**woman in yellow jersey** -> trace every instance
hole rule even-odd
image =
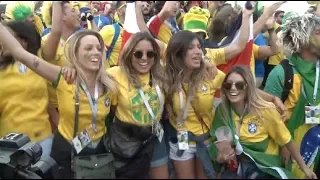
[[[307,178],[317,179],[316,175],[307,167],[296,146],[291,137],[290,133],[281,119],[280,115],[273,104],[265,101],[260,97],[255,87],[254,77],[248,68],[244,66],[235,66],[230,71],[223,82],[221,94],[222,94],[222,102],[217,108],[214,120],[211,127],[210,133],[212,137],[212,142],[209,148],[210,155],[215,165],[217,171],[221,172],[221,165],[226,165],[222,177],[225,178],[236,178],[237,175],[243,178],[253,179],[270,178],[280,178],[282,179],[293,178],[291,172],[284,168],[279,153],[279,146],[284,146],[289,149],[295,159],[305,174]]]
[[[25,51],[4,26],[0,23],[0,43],[6,48],[10,50],[14,57],[40,75],[53,83],[57,90],[57,94],[60,110],[60,118],[57,132],[53,139],[51,156],[57,163],[60,169],[54,174],[60,178],[72,178],[71,167],[71,149],[72,151],[71,141],[78,139],[86,139],[86,142],[81,142],[81,146],[74,147],[78,151],[77,155],[85,155],[105,153],[106,150],[101,139],[106,132],[106,128],[104,119],[108,114],[110,110],[111,92],[117,90],[113,82],[107,75],[104,69],[104,64],[103,57],[105,57],[104,44],[102,38],[97,32],[89,31],[81,31],[77,32],[70,37],[65,48],[65,54],[66,58],[75,68],[77,72],[76,83],[68,85],[64,78],[60,78],[62,68],[51,64]],[[79,107],[78,117],[79,121],[78,126],[78,131],[74,133],[75,123],[75,98],[79,96]]]
[[[171,38],[167,47],[166,58],[166,74],[168,77],[168,83],[166,89],[166,104],[168,107],[168,112],[170,124],[166,130],[170,140],[170,159],[172,159],[177,179],[191,178],[189,179],[200,178],[214,178],[214,174],[212,164],[207,149],[206,141],[209,140],[209,127],[214,115],[213,107],[214,97],[217,89],[220,89],[225,74],[219,70],[214,79],[206,78],[206,69],[204,60],[203,62],[201,40],[196,34],[189,31],[180,31]]]
[[[42,148],[42,157],[45,158],[50,156],[52,141],[51,131],[47,109],[48,107],[48,97],[46,84],[45,80],[23,64],[16,61],[16,59],[13,55],[7,48],[0,46],[0,107],[0,138],[10,133],[22,133],[29,136],[32,141],[39,142]],[[26,22],[18,21],[10,21],[6,26],[11,33],[20,43],[26,51],[36,56],[41,45],[41,40],[40,36],[32,25]]]
[[[115,80],[118,92],[112,100],[112,105],[115,109],[115,119],[112,125],[110,138],[118,143],[126,144],[132,141],[147,141],[144,146],[137,150],[130,150],[131,152],[127,154],[123,153],[123,149],[112,146],[110,150],[114,153],[116,162],[121,162],[117,165],[116,178],[144,178],[148,177],[154,179],[166,179],[169,177],[167,164],[168,156],[166,152],[166,148],[165,141],[162,134],[156,132],[163,129],[160,123],[163,107],[165,97],[162,84],[166,81],[164,72],[160,63],[160,49],[155,40],[148,32],[134,34],[126,44],[122,52],[120,67],[113,67],[107,70],[108,74]],[[119,132],[124,137],[131,139],[120,141],[115,139]],[[153,134],[159,138],[150,138]]]

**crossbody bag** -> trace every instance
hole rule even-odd
[[[81,156],[75,156],[76,152],[72,144],[71,157],[71,171],[72,169],[74,179],[106,179],[104,178],[111,179],[115,179],[114,157],[113,157],[112,153],[108,152],[109,153],[91,155]],[[75,103],[75,119],[74,132],[73,136],[74,138],[78,135],[77,134],[79,123],[79,105],[80,107],[79,98],[79,83],[76,84]],[[102,141],[105,138],[101,138]]]

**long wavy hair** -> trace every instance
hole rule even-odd
[[[179,31],[171,37],[166,50],[166,68],[165,68],[168,79],[166,86],[166,101],[169,113],[172,113],[170,109],[172,109],[173,102],[172,101],[174,92],[176,93],[183,81],[187,67],[185,63],[186,55],[193,40],[198,40],[202,46],[201,40],[196,34],[189,31]],[[198,86],[201,81],[205,80],[206,70],[205,65],[203,60],[202,60],[198,69],[194,69],[191,75],[190,83],[191,87],[189,96],[193,96],[195,93]]]
[[[128,78],[130,85],[132,85],[137,88],[141,87],[141,83],[138,77],[138,73],[135,69],[132,64],[132,60],[136,45],[141,41],[145,40],[150,42],[156,55],[154,58],[154,62],[152,66],[151,67],[150,72],[153,78],[157,83],[158,85],[162,86],[163,82],[167,81],[166,80],[166,77],[164,71],[164,70],[160,63],[160,48],[155,40],[149,33],[145,32],[139,32],[130,37],[130,38],[126,43],[124,47],[120,56],[121,60],[120,62],[120,66],[125,73]]]
[[[78,31],[71,35],[66,42],[66,44],[64,49],[64,53],[67,64],[68,63],[76,69],[77,73],[77,83],[79,83],[79,79],[80,80],[85,83],[86,86],[88,86],[87,82],[88,82],[83,70],[77,57],[78,52],[79,50],[81,39],[86,36],[91,35],[97,37],[99,41],[101,47],[104,47],[104,42],[100,34],[97,32],[89,30],[84,30],[82,31]],[[102,50],[102,58],[101,63],[96,77],[96,81],[100,82],[106,86],[107,90],[111,90],[112,92],[116,92],[117,90],[114,81],[107,74],[105,70],[105,60],[104,62],[103,58],[106,57],[106,52]]]
[[[248,107],[248,112],[252,112],[255,113],[262,119],[260,111],[262,110],[260,109],[267,109],[271,108],[276,109],[275,105],[272,103],[268,102],[261,98],[261,97],[258,93],[257,89],[255,86],[255,81],[253,76],[252,73],[248,67],[241,65],[236,65],[227,73],[225,78],[223,82],[223,84],[227,81],[230,75],[235,73],[241,76],[244,80],[247,85],[245,91],[246,92],[245,99],[245,103],[247,103]],[[228,109],[231,105],[231,103],[226,94],[228,91],[222,89],[221,91],[222,107],[222,114],[225,120],[231,119],[229,112],[228,114]]]
[[[287,19],[285,23],[281,26],[282,30],[280,32],[280,37],[279,42],[283,45],[284,51],[287,56],[289,56],[293,54],[299,54],[305,47],[309,47],[311,42],[310,40],[315,30],[319,29],[320,25],[320,18],[312,14],[303,14],[305,15],[298,16],[296,15]]]
[[[22,21],[11,21],[7,23],[4,23],[4,25],[12,30],[15,34],[15,36],[25,41],[27,44],[26,50],[30,53],[37,55],[37,53],[41,46],[41,38],[39,34],[37,32],[33,24],[31,23],[26,22]],[[5,69],[10,63],[14,62],[13,56],[4,56],[2,51],[0,51],[0,69]]]

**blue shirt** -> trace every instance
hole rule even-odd
[[[255,76],[258,77],[264,77],[264,74],[265,70],[263,60],[261,60],[255,59]],[[254,42],[254,44],[258,45],[259,46],[263,46],[267,45],[265,40],[262,34],[260,32]]]
[[[95,16],[94,19],[95,22],[97,27],[98,27],[99,30],[101,30],[104,26],[109,25],[111,24],[110,20],[108,20],[110,19],[102,15],[98,15],[100,16]]]

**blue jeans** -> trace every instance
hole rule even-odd
[[[165,140],[165,138],[163,138],[160,144],[159,140],[158,139],[155,145],[151,162],[150,167],[152,168],[159,167],[167,163],[168,163],[168,154],[166,150],[167,148]]]

